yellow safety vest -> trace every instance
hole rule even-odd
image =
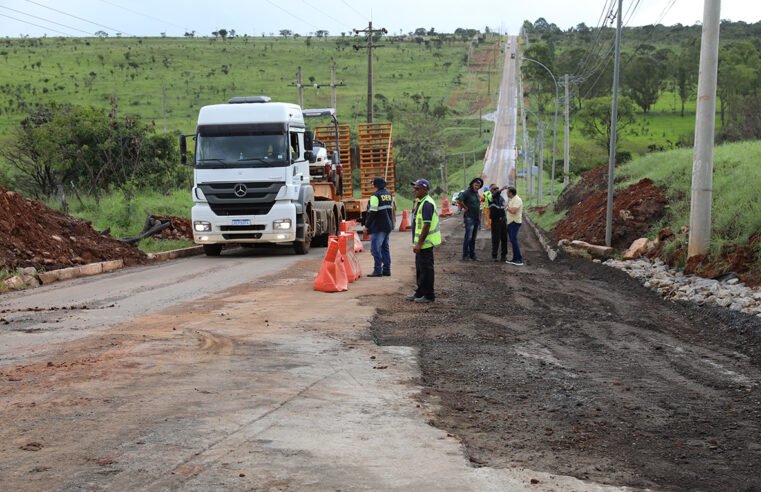
[[[427,194],[423,199],[419,200],[419,202],[415,219],[415,227],[413,239],[413,245],[416,245],[424,226],[422,211],[423,205],[426,202],[430,202],[433,207],[433,214],[432,219],[428,233],[421,249],[425,249],[437,246],[441,244],[441,234],[439,224],[439,218],[434,200]]]

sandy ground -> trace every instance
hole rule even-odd
[[[319,253],[268,275],[225,288],[221,275],[214,274],[219,292],[198,294],[205,277],[188,275],[172,296],[164,296],[161,310],[153,303],[144,315],[119,312],[124,321],[113,325],[106,309],[91,317],[70,316],[44,310],[30,312],[36,322],[18,310],[2,315],[11,320],[0,328],[0,347],[11,339],[15,352],[6,351],[0,365],[0,474],[5,490],[223,490],[603,490],[595,484],[512,465],[493,469],[476,466],[470,459],[457,435],[433,426],[440,411],[436,401],[421,398],[421,380],[416,348],[375,345],[369,327],[375,313],[372,299],[396,298],[411,291],[412,260],[407,234],[393,235],[394,277],[361,280],[343,294],[314,293],[311,282],[322,261]],[[94,283],[101,292],[117,288],[124,276],[106,276],[57,285],[59,300]],[[142,268],[122,275],[143,275],[146,283],[155,282],[160,271]],[[251,269],[262,268],[270,261],[266,256],[234,259],[249,263]],[[369,270],[370,255],[360,254],[364,269]],[[62,323],[47,323],[60,314]],[[10,298],[18,307],[22,297]]]

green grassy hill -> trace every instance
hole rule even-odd
[[[335,60],[338,80],[345,85],[338,88],[338,116],[344,123],[364,122],[367,90],[367,51],[355,51],[351,45],[363,43],[352,38],[307,38],[239,37],[225,40],[210,38],[74,38],[8,39],[0,40],[0,60],[4,74],[0,89],[0,135],[6,135],[35,104],[53,101],[109,108],[112,95],[117,98],[120,111],[139,114],[163,129],[165,107],[167,130],[188,133],[194,129],[198,109],[203,105],[224,102],[231,96],[265,94],[279,101],[297,101],[296,74],[299,65],[303,72],[304,107],[330,107],[330,67]],[[378,120],[388,120],[396,108],[419,112],[424,104],[431,108],[441,104],[462,114],[471,114],[481,108],[486,87],[485,75],[467,70],[468,43],[454,40],[440,43],[420,43],[388,40],[374,54],[374,78]]]
[[[758,195],[761,182],[761,142],[743,142],[723,145],[715,147],[713,181],[712,234],[712,252],[716,253],[725,245],[731,243],[746,244],[752,234],[761,232],[761,201]],[[681,149],[672,151],[656,153],[637,158],[619,168],[618,175],[625,178],[617,187],[625,187],[646,177],[651,179],[659,186],[665,189],[669,198],[667,214],[662,223],[654,224],[652,229],[655,233],[659,227],[669,225],[675,230],[689,223],[690,196],[693,149]]]

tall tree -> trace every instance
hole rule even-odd
[[[694,92],[699,70],[699,44],[696,38],[684,44],[679,52],[674,58],[671,67],[672,75],[681,104],[680,115],[684,118],[685,106],[685,102]]]
[[[587,136],[593,139],[610,151],[611,119],[611,114],[612,98],[609,96],[605,97],[599,97],[588,100],[583,108],[577,114],[576,119],[580,124],[582,133]],[[634,122],[634,103],[626,96],[618,98],[617,134],[620,135],[622,130]],[[616,143],[620,142],[619,138]]]
[[[622,78],[625,92],[645,113],[649,112],[650,108],[658,99],[660,93],[664,70],[663,66],[654,56],[648,55],[637,55],[625,65]]]

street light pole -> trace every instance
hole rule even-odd
[[[554,203],[554,184],[555,178],[556,156],[556,135],[559,98],[559,85],[554,75],[547,66],[536,60],[524,57],[520,59],[532,62],[544,68],[550,75],[555,85],[555,105],[553,125],[553,137],[552,158],[550,192],[551,203]]]

